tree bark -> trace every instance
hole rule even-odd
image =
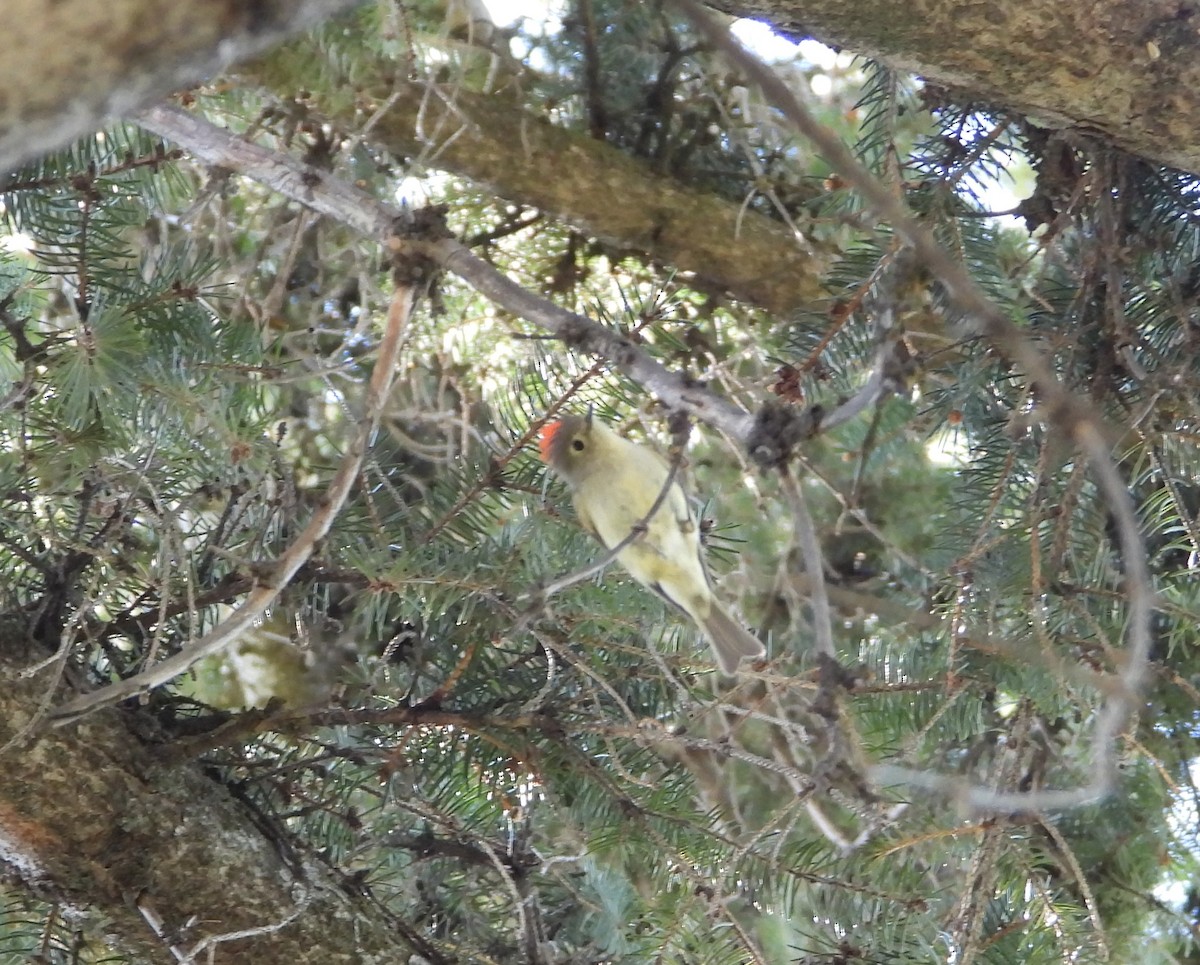
[[[1042,126],[1070,128],[1101,136],[1122,149],[1192,173],[1200,173],[1200,3],[1189,0],[907,0],[716,0],[711,4],[731,14],[764,20],[792,38],[808,37],[867,56],[949,88],[957,101],[971,99],[1020,112]]]
[[[54,0],[6,0],[4,7],[4,37],[0,59],[0,174],[95,130],[107,119],[133,112],[174,89],[202,80],[240,59],[254,55],[333,14],[355,5],[359,0],[210,0],[201,3],[172,0]]]
[[[717,0],[712,4],[733,14],[765,20],[792,37],[808,36],[873,57],[992,104],[1018,110],[1038,122],[1099,133],[1124,150],[1200,174],[1200,58],[1193,56],[1200,33],[1200,6],[1192,0],[918,0],[901,4],[877,0]],[[0,63],[0,172],[95,129],[106,118],[130,113],[176,87],[199,79],[355,2],[351,0],[269,0],[251,5],[235,0],[183,5],[165,0],[116,0],[103,6],[81,0],[10,0],[6,7],[4,55]]]
[[[358,129],[378,109],[369,137],[392,153],[465,178],[490,189],[504,199],[542,210],[621,250],[633,250],[695,276],[694,286],[727,293],[781,315],[823,299],[825,261],[785,224],[706,191],[653,172],[648,164],[586,134],[558,127],[524,109],[504,92],[478,93],[456,85],[440,86],[394,78],[395,65],[371,63],[362,58],[341,86],[358,91],[357,98],[320,99],[316,109],[326,119],[348,131]],[[265,86],[287,100],[304,87],[314,53],[300,46],[240,68],[237,75],[247,84]]]
[[[207,937],[256,928],[263,933],[220,944],[215,959],[259,964],[406,961],[414,948],[402,940],[400,926],[341,877],[272,834],[268,823],[194,763],[170,763],[165,746],[143,742],[127,728],[128,712],[100,711],[74,726],[40,732],[35,739],[21,739],[22,731],[38,714],[53,672],[20,676],[42,654],[25,643],[8,639],[0,644],[0,769],[0,864],[33,894],[59,903],[86,926],[89,921],[118,936],[122,949],[144,962],[171,962]]]

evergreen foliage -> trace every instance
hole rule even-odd
[[[542,602],[536,589],[597,559],[563,492],[536,461],[530,428],[549,410],[586,410],[665,450],[667,409],[604,360],[579,357],[447,275],[405,330],[400,371],[350,504],[263,623],[227,653],[155,693],[147,710],[172,734],[210,711],[270,706],[263,727],[195,753],[292,847],[338,868],[450,962],[838,963],[1196,961],[1196,560],[1200,553],[1196,398],[1200,231],[1195,180],[981,105],[963,104],[872,64],[823,68],[798,56],[789,79],[832,78],[820,110],[1042,350],[1066,385],[1104,418],[1138,510],[1160,599],[1150,688],[1118,744],[1122,781],[1110,798],[1060,813],[977,814],[942,791],[873,783],[870,765],[897,764],[1004,792],[1084,786],[1095,773],[1090,735],[1105,697],[1095,675],[1122,666],[1125,570],[1110,511],[1077,449],[1038,418],[1038,389],[966,326],[935,279],[724,62],[662,4],[576,3],[556,33],[529,22],[509,38],[468,36],[429,4],[377,8],[275,55],[309,64],[306,90],[262,90],[217,81],[188,95],[196,111],[393,200],[397,193],[447,204],[453,230],[520,284],[628,333],[657,357],[753,412],[767,399],[832,407],[863,383],[883,342],[902,342],[911,365],[897,391],[863,416],[802,446],[795,470],[820,532],[841,677],[813,652],[814,615],[786,488],[709,432],[693,432],[687,476],[704,503],[706,541],[722,594],[767,639],[770,659],[731,682],[717,677],[691,629],[614,566]],[[0,599],[6,616],[94,685],[133,674],[214,627],[317,509],[362,408],[390,283],[375,242],[122,124],[0,181],[7,241],[0,267]],[[785,318],[734,301],[617,239],[588,237],[552,211],[532,212],[437,171],[437,155],[399,159],[372,141],[367,110],[357,131],[326,124],[365,62],[494,95],[761,214],[787,220],[828,260],[827,299]],[[98,924],[13,887],[0,893],[0,961],[126,961]],[[1016,220],[991,217],[990,190],[1012,176],[1030,183]]]

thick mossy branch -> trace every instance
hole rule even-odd
[[[587,135],[548,123],[501,94],[480,94],[458,87],[406,81],[393,76],[395,64],[357,63],[353,85],[362,92],[357,99],[316,97],[315,109],[333,124],[351,130],[361,123],[362,112],[382,108],[370,137],[395,155],[423,160],[428,166],[462,176],[508,200],[542,209],[622,251],[636,251],[698,277],[698,286],[721,290],[778,314],[794,311],[826,296],[820,280],[827,261],[784,224],[714,195],[653,172],[647,164]],[[314,52],[298,46],[241,70],[244,80],[263,85],[287,100],[307,85]]]
[[[6,861],[23,870],[30,885],[71,908],[88,908],[104,917],[104,930],[120,934],[123,946],[141,961],[164,961],[166,944],[188,949],[207,937],[294,918],[287,926],[233,944],[239,958],[262,963],[357,962],[374,957],[401,962],[417,947],[406,941],[396,922],[324,864],[279,847],[247,813],[245,806],[198,764],[170,764],[144,733],[136,737],[128,730],[128,715],[101,714],[80,727],[45,733],[19,750],[11,746],[44,710],[48,674],[26,672],[46,654],[8,629],[0,647],[0,747],[10,746],[4,757],[5,780],[0,782],[0,824],[4,828]],[[161,923],[163,935],[153,933],[152,921]],[[216,951],[218,961],[231,951]]]
[[[984,5],[973,0],[951,0],[899,6],[885,0],[717,0],[711,5],[735,15],[767,20],[788,35],[815,38],[831,46],[864,55],[953,90],[957,101],[984,102],[1028,115],[1047,127],[1072,128],[1087,136],[1098,136],[1122,149],[1194,173],[1200,173],[1200,58],[1195,57],[1199,12],[1194,4],[1175,0],[1102,0],[995,0]]]
[[[218,0],[201,4],[180,4],[165,0],[116,0],[101,7],[83,0],[69,0],[48,5],[38,0],[8,0],[5,5],[5,55],[0,61],[0,173],[95,130],[102,122],[131,112],[177,88],[204,79],[238,59],[258,54],[295,32],[355,5],[356,0],[268,0],[247,4],[237,0]]]

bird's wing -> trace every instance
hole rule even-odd
[[[582,500],[574,499],[573,501],[579,523],[584,530],[603,544],[603,541],[599,534],[597,527],[591,516],[582,504]]]

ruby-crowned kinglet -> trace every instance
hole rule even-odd
[[[708,639],[721,671],[732,676],[743,657],[760,657],[765,653],[762,643],[738,624],[716,599],[702,555],[699,531],[680,483],[673,481],[652,518],[646,519],[670,479],[670,467],[658,453],[620,437],[610,428],[590,417],[571,415],[544,426],[540,439],[541,458],[568,484],[580,523],[608,549],[627,541],[616,557],[635,580],[652,589],[694,621]],[[646,530],[629,540],[630,534],[644,521]]]

